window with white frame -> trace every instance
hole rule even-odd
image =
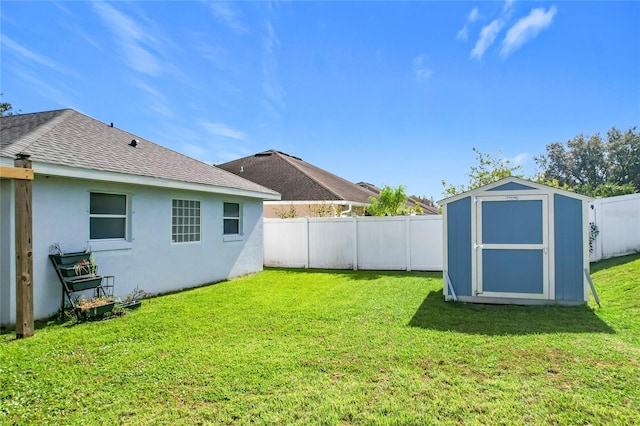
[[[172,242],[176,243],[187,242],[197,242],[201,240],[200,207],[200,201],[192,200],[188,200],[172,199]]]
[[[223,209],[223,235],[237,235],[241,234],[240,205],[239,203],[229,203],[225,202]]]
[[[123,194],[92,192],[90,194],[90,240],[96,240],[117,239],[126,240],[127,236],[127,196]]]

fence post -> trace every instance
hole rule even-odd
[[[26,338],[34,335],[33,275],[32,238],[32,181],[28,179],[15,179],[15,230],[16,284],[16,338]],[[16,168],[32,169],[32,163],[28,155],[19,154],[14,162]]]
[[[353,271],[358,270],[358,219],[357,215],[352,217],[353,225]]]
[[[405,231],[406,253],[406,271],[412,271],[411,264],[411,221],[410,223],[411,216],[405,216]]]
[[[305,269],[309,269],[310,265],[310,222],[308,217],[305,217],[305,234],[306,248],[306,252]]]

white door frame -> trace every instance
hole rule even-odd
[[[472,209],[472,238],[473,242],[472,267],[472,295],[480,297],[520,298],[533,299],[549,299],[555,297],[555,292],[550,279],[550,267],[549,263],[551,249],[550,238],[550,222],[549,207],[550,197],[546,194],[523,194],[519,191],[518,195],[502,195],[498,193],[474,197],[474,205]],[[530,250],[543,250],[543,293],[490,292],[483,291],[482,276],[482,261],[483,249],[499,249],[507,250],[511,249]],[[540,200],[542,204],[542,228],[543,232],[541,244],[482,244],[482,201],[524,201],[526,200]]]

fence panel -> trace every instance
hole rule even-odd
[[[309,266],[308,251],[308,219],[300,218],[283,220],[279,219],[263,219],[263,257],[265,266],[280,267],[305,268]]]
[[[309,220],[309,268],[334,269],[353,269],[354,266],[355,218],[313,218]]]
[[[410,221],[410,227],[411,259],[410,264],[412,270],[441,271],[443,267],[443,225],[442,216],[438,215],[420,216]]]
[[[405,217],[359,217],[357,221],[358,225],[357,232],[357,243],[358,269],[373,270],[407,270],[409,265],[407,263],[407,241],[406,222]]]
[[[640,194],[632,194],[595,200],[589,216],[590,222],[596,223],[599,233],[595,240],[590,260],[592,261],[634,253],[640,251]]]
[[[298,219],[264,219],[264,265],[274,267],[299,267],[337,269],[408,270],[442,270],[442,216],[404,216],[400,217],[306,218]]]

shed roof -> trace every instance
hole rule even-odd
[[[275,190],[282,194],[282,200],[289,201],[344,201],[354,203],[369,204],[369,197],[377,195],[376,194],[342,178],[306,162],[299,158],[276,150],[269,150],[218,165],[218,167]]]
[[[488,191],[495,190],[500,187],[507,185],[512,184],[510,191],[525,191],[536,190],[548,193],[559,194],[568,197],[577,199],[588,202],[593,201],[593,198],[572,192],[542,184],[537,183],[526,179],[510,176],[497,181],[444,199],[437,202],[440,206],[446,204],[459,200],[468,196],[473,196]],[[518,186],[527,187],[518,189]]]
[[[194,159],[117,128],[94,119],[71,109],[58,110],[2,117],[0,121],[0,156],[13,158],[18,154],[28,154],[33,163],[34,172],[38,173],[39,166],[60,166],[60,176],[72,169],[106,172],[112,176],[115,172],[121,181],[137,177],[153,178],[136,183],[161,185],[167,181],[192,184],[190,188],[213,192],[240,193],[245,196],[268,199],[279,199],[277,192],[216,167]],[[47,167],[47,173],[53,168]]]

